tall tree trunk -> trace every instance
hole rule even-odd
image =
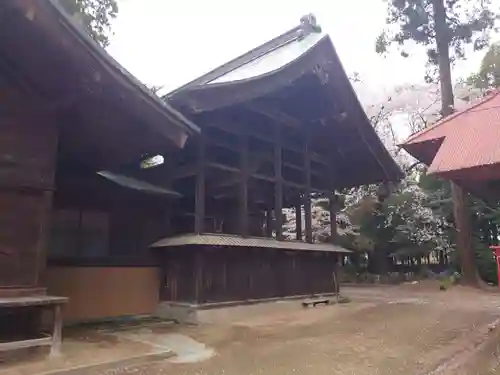
[[[459,260],[464,282],[469,285],[477,286],[478,282],[474,255],[472,247],[472,236],[467,203],[467,195],[464,190],[453,182],[451,182],[452,196],[453,197],[455,225],[457,233],[457,249]],[[450,37],[446,23],[446,13],[444,0],[433,0],[434,16],[438,57],[440,83],[442,106],[442,116],[449,116],[453,111],[454,103],[449,50]]]
[[[465,284],[473,286],[479,286],[479,281],[477,277],[475,255],[473,249],[470,221],[470,217],[467,202],[467,194],[464,190],[453,184],[452,187],[452,196],[454,204],[454,208],[455,224],[457,232],[456,236],[458,257],[459,262],[462,272],[463,280]]]
[[[442,107],[441,111],[443,116],[448,116],[453,112],[454,100],[451,73],[449,47],[450,39],[447,25],[446,24],[446,13],[444,4],[444,0],[433,0],[436,36],[436,40],[438,56],[439,73],[441,97]]]

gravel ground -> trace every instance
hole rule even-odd
[[[352,299],[350,304],[303,309],[298,301],[266,304],[213,310],[207,316],[208,323],[195,327],[176,326],[170,331],[188,336],[214,349],[216,353],[212,358],[195,363],[180,364],[167,361],[152,363],[138,367],[110,370],[105,374],[159,374],[214,375],[227,374],[231,375],[262,374],[267,375],[296,374],[333,375],[447,374],[492,374],[493,358],[489,346],[484,346],[480,355],[476,355],[477,345],[497,333],[491,326],[500,316],[500,294],[485,293],[457,287],[445,292],[440,292],[434,283],[395,287],[359,287],[345,288],[341,291]],[[468,366],[462,365],[466,359]]]

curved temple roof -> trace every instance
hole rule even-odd
[[[265,101],[289,119],[293,118],[300,126],[317,126],[321,124],[327,140],[331,142],[329,148],[337,148],[336,163],[341,181],[337,180],[339,188],[379,182],[399,180],[403,174],[381,142],[361,106],[337,55],[329,36],[322,33],[313,15],[301,18],[301,24],[272,40],[221,66],[166,95],[166,99],[175,107],[192,116],[201,127],[204,121],[198,116],[204,113],[217,112],[223,113],[224,109],[247,107]]]

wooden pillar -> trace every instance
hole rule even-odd
[[[38,258],[37,265],[38,263],[37,272],[37,285],[41,280],[45,280],[46,269],[47,265],[48,250],[47,248],[49,243],[51,226],[51,215],[52,211],[53,199],[54,191],[48,190],[43,192],[43,211],[41,217],[41,221],[39,229],[39,240],[37,246],[37,252]]]
[[[3,176],[0,180],[0,298],[25,296],[45,294],[45,288],[42,287],[46,261],[51,217],[53,191],[55,190],[55,176],[57,164],[58,134],[58,117],[50,113],[41,113],[36,116],[31,115],[28,107],[27,114],[18,116],[1,115],[0,138],[10,141],[3,142],[0,152],[0,160]],[[29,144],[37,144],[36,149],[30,149]]]
[[[249,222],[248,213],[248,182],[249,178],[248,155],[248,140],[244,126],[241,135],[240,170],[240,177],[239,208],[239,231],[242,237],[248,237],[248,220]]]
[[[198,304],[203,303],[203,248],[199,248],[195,250],[195,287],[195,302]]]
[[[266,237],[271,238],[272,236],[272,211],[270,208],[266,208],[266,230]]]
[[[53,331],[52,333],[50,355],[52,357],[56,357],[61,355],[62,331],[62,323],[61,304],[55,304],[53,308]]]
[[[298,201],[295,209],[296,213],[296,240],[301,241],[302,239],[302,206],[301,197],[299,193]]]
[[[275,218],[275,225],[276,239],[281,241],[283,238],[282,206],[283,204],[283,189],[282,166],[282,156],[281,133],[281,129],[279,124],[275,124],[275,134],[274,157],[275,186],[274,198],[275,202],[274,206]]]
[[[336,197],[334,192],[329,193],[329,202],[330,224],[330,237],[332,245],[337,243],[337,235],[338,237],[337,228],[336,216],[337,210],[337,204]]]
[[[204,232],[205,206],[205,175],[206,171],[205,160],[205,136],[202,128],[199,139],[197,158],[197,171],[196,180],[195,203],[195,233],[200,234]]]
[[[310,138],[310,134],[308,130],[306,130],[304,140],[304,179],[305,187],[303,203],[304,204],[305,222],[305,236],[306,242],[311,243],[313,242],[312,229],[311,204],[311,161]]]

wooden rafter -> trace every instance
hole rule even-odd
[[[261,103],[251,102],[246,107],[253,112],[260,114],[268,118],[284,125],[292,127],[297,129],[301,127],[301,122],[297,119],[276,108],[275,106],[271,106]]]
[[[235,135],[240,135],[240,130],[229,124],[222,122],[211,122],[206,125],[212,127],[230,134]],[[261,141],[272,145],[274,142],[272,138],[265,135],[254,132],[248,131],[248,137],[257,139]],[[300,148],[283,139],[282,142],[282,148],[300,155],[302,155],[304,150]],[[320,155],[311,151],[310,153],[311,161],[323,165],[328,168],[330,164],[329,161]],[[229,145],[219,142],[217,143],[224,146],[222,147],[226,147]]]
[[[274,157],[272,154],[260,153],[257,154],[249,152],[249,165],[250,173],[256,172],[264,162],[274,163]],[[219,139],[207,136],[206,142],[208,146],[214,146],[229,150],[236,153],[240,152],[238,145],[224,143]],[[327,161],[325,159],[324,162],[318,163],[323,167],[314,170],[311,164],[311,174],[322,178],[328,174],[326,166]],[[283,167],[303,172],[304,167],[293,163],[282,161]],[[195,173],[195,168],[192,168],[179,173],[179,177],[175,178],[183,178]]]

